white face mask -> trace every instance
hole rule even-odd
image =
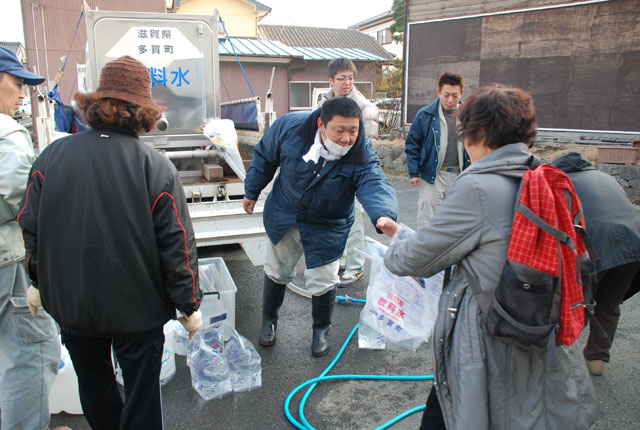
[[[326,148],[329,153],[335,156],[341,157],[347,154],[353,145],[347,146],[342,146],[336,143],[329,139],[325,131],[324,142]]]

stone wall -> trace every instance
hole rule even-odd
[[[377,152],[380,159],[382,167],[387,170],[391,170],[397,174],[408,174],[404,144],[398,145],[383,144],[378,142],[373,143],[373,147]]]
[[[634,205],[640,205],[640,166],[634,165],[604,164],[601,163],[596,166],[598,170],[606,173],[614,177],[623,188]]]

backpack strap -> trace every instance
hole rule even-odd
[[[479,280],[477,276],[471,267],[463,261],[459,263],[459,265],[463,271],[471,289],[485,318],[488,317],[489,309],[494,298],[494,292],[489,293],[481,288]],[[505,169],[493,172],[493,173],[514,179],[519,181],[518,190],[516,196],[518,204],[522,185],[522,179],[529,169],[514,170]],[[519,208],[517,204],[514,204],[514,217]]]
[[[582,305],[585,309],[585,314],[589,321],[590,329],[596,329],[603,338],[608,339],[608,336],[600,323],[595,316],[595,308],[596,304],[595,299],[595,291],[590,291],[591,295],[590,297],[585,297],[583,302],[573,305],[572,310]],[[579,233],[582,238],[589,255],[589,262],[591,270],[595,273],[599,258],[588,233],[585,229],[579,222],[583,216],[581,212],[574,221],[574,229]]]
[[[574,244],[569,235],[557,229],[546,222],[525,205],[519,201],[516,210],[520,212],[542,230],[551,235],[557,239],[563,244],[571,247],[575,253],[576,248]]]
[[[479,306],[481,311],[486,319],[489,313],[489,309],[494,298],[494,293],[489,294],[489,293],[481,288],[480,283],[478,278],[470,267],[464,267],[468,265],[461,262],[459,265],[463,272]]]

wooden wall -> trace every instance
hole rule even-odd
[[[427,20],[470,15],[526,8],[547,5],[573,3],[580,0],[568,0],[564,1],[554,0],[448,0],[405,0],[408,17],[408,22],[415,22]]]
[[[408,32],[408,54],[406,84],[406,122],[411,122],[420,108],[434,100],[438,75],[446,69],[464,74],[466,82],[465,96],[480,86],[498,82],[523,88],[533,93],[540,127],[549,128],[631,131],[640,131],[640,100],[637,89],[640,78],[640,0],[616,0],[607,2],[545,10],[425,23],[410,24]]]

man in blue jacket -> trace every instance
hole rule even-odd
[[[258,342],[265,347],[275,344],[278,311],[283,301],[286,284],[293,279],[295,266],[299,258],[304,254],[306,261],[306,287],[312,295],[313,338],[312,353],[316,357],[326,354],[329,348],[328,336],[339,277],[339,260],[344,250],[349,231],[354,221],[354,195],[359,199],[378,231],[392,235],[387,223],[397,218],[397,201],[394,189],[385,176],[380,166],[378,157],[365,135],[359,106],[353,100],[341,97],[329,100],[319,109],[313,112],[290,113],[277,120],[257,146],[245,180],[244,210],[251,214],[260,192],[271,181],[279,166],[280,170],[265,205],[264,222],[268,237],[263,298],[263,323]]]
[[[445,72],[438,77],[437,99],[429,105],[419,110],[413,122],[406,140],[405,147],[410,183],[415,187],[419,187],[418,214],[418,226],[428,223],[460,172],[471,163],[464,147],[463,142],[457,139],[455,113],[460,101],[464,88],[464,80],[461,74]]]

